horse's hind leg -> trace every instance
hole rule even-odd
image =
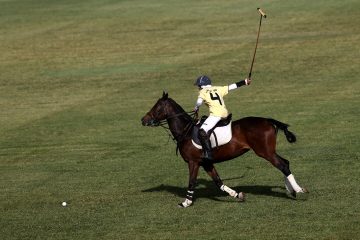
[[[264,156],[264,158],[271,162],[272,164],[284,174],[285,178],[285,184],[286,188],[289,192],[289,193],[295,197],[297,192],[298,193],[302,193],[306,192],[306,190],[300,187],[296,181],[295,178],[291,172],[289,166],[289,161],[285,159],[278,155],[279,154],[274,153],[274,154],[268,156]]]
[[[225,185],[224,185],[217,172],[213,164],[211,163],[204,163],[203,166],[204,169],[211,178],[212,178],[214,182],[220,190],[227,192],[229,195],[239,200],[239,201],[243,201],[245,200],[245,196],[243,192],[241,192],[237,193],[236,191]]]
[[[308,191],[300,187],[297,183],[293,175],[290,170],[289,165],[289,161],[283,158],[277,154],[275,149],[276,147],[276,131],[272,126],[268,131],[264,131],[264,135],[256,138],[249,137],[250,141],[250,146],[254,151],[257,155],[267,160],[284,174],[285,178],[285,183],[287,188],[290,193],[294,196],[298,193],[303,193]]]
[[[300,187],[297,183],[292,173],[291,175],[290,169],[289,171],[290,173],[289,175],[285,175],[285,186],[288,192],[294,197],[296,197],[296,193],[306,193],[308,192],[307,189]],[[276,156],[280,159],[286,164],[288,169],[289,169],[289,163],[289,161],[276,154]]]
[[[296,196],[296,193],[287,177],[291,175],[291,173],[287,176],[284,172],[284,178],[286,190],[294,197]],[[279,158],[284,162],[286,166],[289,170],[290,171],[289,165],[289,161],[283,158],[279,155],[276,154],[278,158]]]

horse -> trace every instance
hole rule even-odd
[[[276,138],[278,130],[283,131],[288,142],[292,143],[296,142],[296,137],[294,133],[288,130],[289,125],[270,118],[254,117],[247,117],[236,120],[231,123],[232,135],[230,142],[226,144],[212,149],[213,153],[213,157],[212,161],[202,158],[202,150],[195,147],[192,141],[192,132],[196,124],[196,119],[187,112],[177,103],[172,99],[168,97],[168,93],[163,92],[163,95],[145,115],[141,120],[143,126],[154,127],[168,125],[167,129],[170,131],[177,146],[177,150],[188,165],[189,175],[189,179],[187,193],[184,201],[178,204],[179,207],[185,208],[191,206],[194,200],[194,194],[199,168],[202,167],[212,179],[218,188],[241,202],[245,200],[245,194],[242,192],[237,192],[224,184],[216,170],[214,164],[230,160],[242,155],[252,149],[256,155],[269,161],[272,165],[283,173],[285,181],[285,186],[290,196],[296,199],[297,194],[308,193],[306,189],[299,186],[289,168],[289,161],[282,157],[276,153]]]

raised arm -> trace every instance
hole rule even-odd
[[[245,78],[247,79],[243,80],[240,81],[229,85],[229,91],[232,90],[233,90],[245,85],[250,85],[251,81],[250,77],[249,79]]]

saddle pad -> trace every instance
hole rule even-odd
[[[212,148],[213,148],[224,145],[230,141],[232,137],[232,133],[231,122],[227,126],[217,127],[215,128],[210,137],[210,140]],[[194,130],[192,137],[192,142],[195,147],[199,149],[203,149],[202,148],[201,144],[198,138],[198,132],[199,128],[197,126]],[[214,132],[216,135],[216,140],[214,134]],[[216,141],[217,138],[217,143]]]

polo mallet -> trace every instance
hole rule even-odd
[[[258,31],[257,36],[256,44],[254,52],[252,61],[249,73],[248,78],[251,78],[252,71],[255,59],[256,52],[258,44],[259,37],[260,33],[260,30],[263,16],[265,18],[266,18],[266,14],[259,8],[257,8],[257,9],[260,14],[260,19]]]

